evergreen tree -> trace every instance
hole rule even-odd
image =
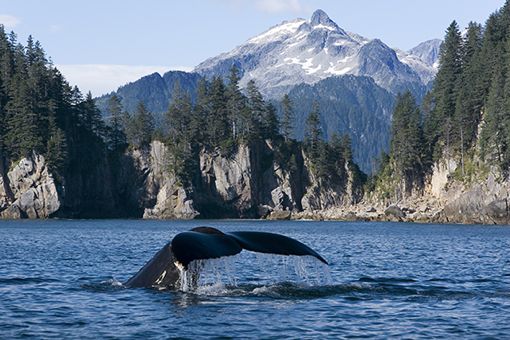
[[[67,156],[67,147],[65,135],[62,129],[57,126],[56,117],[55,110],[54,112],[55,107],[53,105],[49,118],[49,137],[46,144],[46,149],[45,158],[51,170],[55,170],[60,174],[64,168],[66,162]]]
[[[26,83],[22,78],[22,75],[16,75],[11,86],[11,99],[6,106],[5,131],[6,129],[4,142],[11,157],[15,159],[28,156],[33,151],[41,152],[43,149],[43,142],[39,128],[39,121],[29,89]]]
[[[246,90],[248,99],[249,111],[249,116],[244,118],[246,121],[248,138],[251,140],[255,140],[263,136],[263,123],[267,108],[262,96],[254,81],[250,80],[247,85]]]
[[[174,96],[174,100],[171,105],[170,105],[166,115],[167,124],[169,129],[169,136],[173,143],[175,144],[177,140],[184,140],[186,141],[191,140],[192,136],[191,125],[191,118],[193,110],[191,99],[189,95],[182,92],[179,84],[177,82],[173,92]]]
[[[263,137],[267,139],[276,140],[280,137],[279,130],[279,123],[278,118],[276,112],[276,108],[271,104],[267,104],[265,108],[262,126],[263,130]]]
[[[127,138],[130,145],[137,148],[143,148],[148,147],[152,139],[154,131],[154,119],[152,115],[146,108],[144,104],[140,102],[131,118],[126,131]]]
[[[101,113],[97,107],[90,91],[89,91],[86,96],[84,101],[80,103],[80,105],[78,117],[80,125],[87,131],[89,131],[92,135],[97,137],[103,141],[105,136],[105,124],[102,118]]]
[[[116,95],[114,95],[108,99],[107,110],[109,122],[108,129],[108,145],[111,150],[116,151],[120,151],[124,149],[127,143],[126,136],[124,130],[124,126],[123,122],[124,118],[124,114],[120,98]]]
[[[439,70],[435,80],[434,87],[432,91],[434,100],[434,108],[427,120],[426,130],[426,134],[428,142],[434,148],[433,153],[435,158],[441,156],[442,149],[441,144],[444,148],[445,140],[447,137],[452,135],[452,124],[451,123],[455,113],[455,107],[457,100],[457,95],[461,79],[462,63],[462,38],[457,24],[454,20],[447,29],[445,39],[441,47],[439,61]]]
[[[319,104],[316,102],[314,102],[311,111],[308,116],[306,121],[305,132],[304,144],[307,151],[312,162],[316,164],[320,163],[321,156],[323,143],[323,138],[320,119]]]
[[[286,141],[294,138],[294,113],[293,109],[292,102],[288,94],[285,94],[282,100],[282,106],[283,110],[281,127],[282,125],[282,133]]]
[[[210,103],[209,102],[211,115],[208,126],[209,132],[208,134],[211,139],[212,145],[216,146],[228,146],[232,141],[228,116],[227,101],[225,90],[225,85],[220,77],[214,77],[212,81],[208,92]]]
[[[210,102],[208,94],[208,85],[205,79],[201,79],[198,84],[197,95],[195,106],[193,108],[193,118],[191,124],[191,128],[195,137],[195,139],[198,143],[208,147],[212,147],[210,140],[211,140],[210,136],[211,130],[206,122],[212,119],[211,111]]]
[[[482,41],[482,29],[480,25],[472,22],[468,26],[467,33],[463,43],[462,67],[461,82],[458,90],[453,121],[454,121],[454,128],[453,133],[455,141],[454,145],[463,156],[466,150],[472,146],[476,137],[477,127],[481,118],[481,111],[483,103],[483,92],[482,85],[479,79],[479,75],[482,71],[480,56]]]
[[[390,150],[390,156],[394,163],[394,168],[396,175],[403,178],[406,192],[410,193],[414,184],[419,184],[423,176],[423,134],[421,124],[420,112],[416,104],[415,100],[410,92],[407,92],[398,96],[396,106],[393,113],[392,126],[392,136]]]
[[[237,67],[233,66],[230,72],[229,81],[228,85],[226,89],[227,103],[228,118],[231,125],[232,137],[235,141],[242,136],[244,127],[243,117],[242,113],[244,112],[246,105],[246,101],[239,87],[239,83],[240,79],[239,75],[239,71]]]
[[[507,167],[506,160],[508,151],[507,136],[507,124],[508,118],[505,117],[508,115],[505,108],[505,98],[504,94],[505,78],[502,71],[494,73],[494,79],[490,88],[486,108],[487,113],[486,120],[486,124],[482,131],[480,145],[481,143],[482,156],[487,160],[495,163],[501,166],[504,171]]]

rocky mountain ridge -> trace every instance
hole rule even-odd
[[[430,81],[437,71],[437,40],[423,43],[407,52],[398,53],[378,39],[368,39],[341,29],[323,10],[316,10],[309,20],[299,19],[284,22],[251,39],[231,51],[209,59],[198,65],[193,71],[207,77],[218,75],[227,75],[232,65],[238,67],[242,73],[241,86],[254,79],[266,96],[278,98],[294,86],[301,83],[312,84],[320,80],[333,76],[339,76],[348,74],[371,77],[378,85],[395,94],[409,88],[418,93],[423,91],[422,87]]]

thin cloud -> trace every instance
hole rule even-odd
[[[53,24],[49,26],[49,31],[52,33],[56,33],[61,31],[62,29],[61,25]]]
[[[173,67],[167,66],[125,65],[103,64],[61,64],[56,66],[70,83],[72,85],[77,85],[83,93],[92,92],[93,96],[99,96],[108,93],[117,89],[118,87],[137,80],[142,77],[156,72],[163,74],[170,70],[192,71],[192,67],[180,66]]]
[[[7,28],[15,28],[21,21],[20,19],[14,16],[5,14],[0,14],[0,24],[5,26]]]
[[[299,0],[257,0],[255,4],[256,8],[264,12],[271,13],[290,12],[299,13],[304,11],[304,7]]]
[[[256,1],[248,0],[215,0],[219,3],[228,5],[228,6],[237,10],[244,9],[255,9],[255,10],[270,14],[286,12],[297,13],[302,13],[308,11],[308,7],[303,5],[300,0],[254,0]]]

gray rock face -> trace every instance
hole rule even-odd
[[[484,183],[477,183],[456,197],[448,201],[440,215],[441,220],[448,222],[472,223],[495,224],[510,224],[510,209],[509,205],[510,189],[510,183],[507,181],[498,181],[493,174],[490,174],[488,180]]]
[[[392,216],[399,219],[402,219],[406,216],[404,212],[403,212],[401,208],[395,205],[390,205],[392,206],[387,207],[384,212],[386,216]]]
[[[438,62],[442,40],[438,39],[433,39],[421,43],[415,47],[409,50],[408,53],[417,57],[428,65],[433,66]]]
[[[440,47],[443,41],[438,39],[433,39],[423,42],[406,52],[400,50],[396,50],[398,57],[401,61],[409,66],[418,74],[422,81],[426,84],[433,80],[438,69],[439,64],[438,60],[439,60]]]
[[[168,151],[164,144],[158,141],[151,142],[150,150],[146,152],[138,150],[133,151],[132,155],[135,165],[142,179],[139,183],[139,187],[134,187],[138,192],[139,205],[144,207],[143,218],[182,219],[191,219],[199,215],[199,212],[194,209],[193,202],[188,193],[177,181],[175,177],[168,171]]]
[[[212,218],[238,217],[251,218],[267,217],[272,218],[290,218],[291,212],[308,211],[344,204],[353,200],[349,196],[351,191],[341,187],[333,188],[318,184],[301,158],[297,171],[293,174],[271,158],[273,145],[268,141],[258,145],[240,146],[235,153],[227,157],[220,153],[202,150],[199,156],[199,168],[194,180],[189,187],[184,188],[173,175],[167,171],[165,165],[169,155],[165,146],[159,142],[152,142],[150,153],[145,155],[137,151],[133,156],[141,173],[145,173],[145,179],[142,186],[144,193],[142,203],[145,207],[143,218],[177,218],[188,219],[197,217]]]
[[[22,159],[11,168],[10,172],[0,174],[0,216],[3,218],[46,218],[57,211],[60,207],[61,201],[54,178],[47,168],[44,157],[34,153],[31,157]]]

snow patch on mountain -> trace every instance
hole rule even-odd
[[[228,74],[229,69],[234,65],[242,71],[241,86],[245,86],[249,80],[255,80],[262,92],[271,97],[279,97],[293,86],[302,83],[312,84],[329,77],[348,74],[371,77],[380,86],[394,93],[399,92],[409,84],[415,88],[422,86],[433,78],[438,69],[428,62],[437,57],[433,55],[429,61],[429,54],[434,51],[434,44],[419,45],[409,52],[395,51],[376,38],[372,40],[343,30],[322,10],[316,10],[310,20],[300,19],[284,22],[249,40],[231,51],[205,61],[196,67],[194,71],[209,77]]]

